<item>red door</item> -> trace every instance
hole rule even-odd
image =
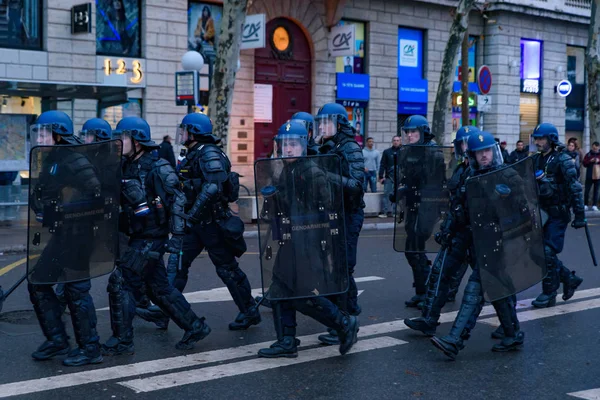
[[[270,155],[273,150],[273,138],[276,134],[278,128],[296,112],[300,111],[311,112],[311,65],[310,46],[302,30],[292,21],[282,18],[278,18],[267,23],[267,47],[255,50],[255,83],[273,85],[272,123],[255,123],[255,131],[254,147],[255,159],[264,158]],[[272,39],[275,31],[281,36],[282,28],[289,34],[289,43],[286,49],[277,49]]]

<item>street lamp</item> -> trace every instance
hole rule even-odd
[[[204,63],[204,59],[202,55],[196,51],[187,51],[183,56],[181,62],[183,69],[187,71],[199,71],[203,69]]]

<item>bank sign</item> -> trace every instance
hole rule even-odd
[[[399,28],[398,33],[398,113],[403,114],[421,113],[422,114],[426,113],[428,98],[428,81],[423,78],[423,31],[417,29]]]
[[[370,76],[367,74],[357,74],[337,73],[336,76],[337,94],[336,98],[340,100],[345,100],[368,101],[370,96]]]

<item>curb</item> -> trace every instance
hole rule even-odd
[[[386,230],[394,228],[394,222],[382,222],[380,223],[369,223],[363,224],[362,231],[376,230]],[[26,245],[12,245],[4,247],[0,244],[0,253],[6,254],[18,254],[26,252]],[[253,229],[244,232],[243,237],[246,238],[258,238],[258,230]],[[600,219],[600,212],[590,212],[589,210],[586,214],[586,219]]]

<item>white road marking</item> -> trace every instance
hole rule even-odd
[[[200,303],[217,302],[233,301],[231,295],[226,287],[213,288],[215,289],[183,293],[190,304]],[[374,281],[383,280],[386,278],[375,276],[368,276],[364,277],[354,278],[357,283],[369,282]],[[262,296],[262,289],[254,289],[252,292],[253,297]],[[108,306],[103,308],[97,309],[97,311],[109,311]],[[365,290],[360,290],[359,294],[363,292]]]
[[[576,312],[594,309],[600,307],[600,298],[599,298],[577,302],[572,302],[560,304],[553,307],[540,309],[535,309],[524,311],[517,314],[520,323],[550,317],[563,315]],[[499,325],[499,320],[495,317],[479,321],[491,325]]]
[[[576,397],[581,399],[592,400],[600,400],[600,388],[596,388],[598,389],[594,389],[576,392],[568,393],[566,394],[573,397]]]
[[[210,363],[231,361],[241,358],[254,356],[260,348],[270,347],[271,341],[248,345],[215,350],[182,356],[147,361],[131,364],[104,368],[4,384],[0,384],[0,398],[46,391],[88,384],[149,374],[154,374],[171,370],[183,368],[195,367]],[[600,307],[600,299],[594,299],[577,303],[572,301],[600,295],[600,288],[586,290],[578,291],[568,303],[560,303],[553,308],[528,310],[519,313],[519,319],[523,321],[536,319],[534,315],[541,315],[539,319],[584,310],[589,306]],[[386,322],[361,326],[359,334],[360,340],[357,345],[364,341],[364,337],[394,333],[408,329],[404,324],[402,319]],[[301,349],[319,344],[317,338],[319,334],[301,336]],[[453,311],[441,314],[440,323],[453,322],[457,312]],[[485,306],[480,314],[481,318],[496,314],[492,306]],[[518,300],[518,309],[530,307],[531,299]],[[479,320],[489,324],[498,324],[495,318]],[[572,306],[566,311],[564,306]],[[316,350],[325,350],[320,348]]]
[[[131,389],[137,393],[148,392],[179,386],[202,382],[277,368],[305,363],[340,356],[337,345],[321,348],[315,348],[299,352],[298,358],[276,359],[257,358],[230,364],[220,365],[199,369],[175,372],[175,373],[117,383]],[[384,336],[376,338],[363,340],[356,343],[349,354],[369,351],[401,345],[408,342]]]

